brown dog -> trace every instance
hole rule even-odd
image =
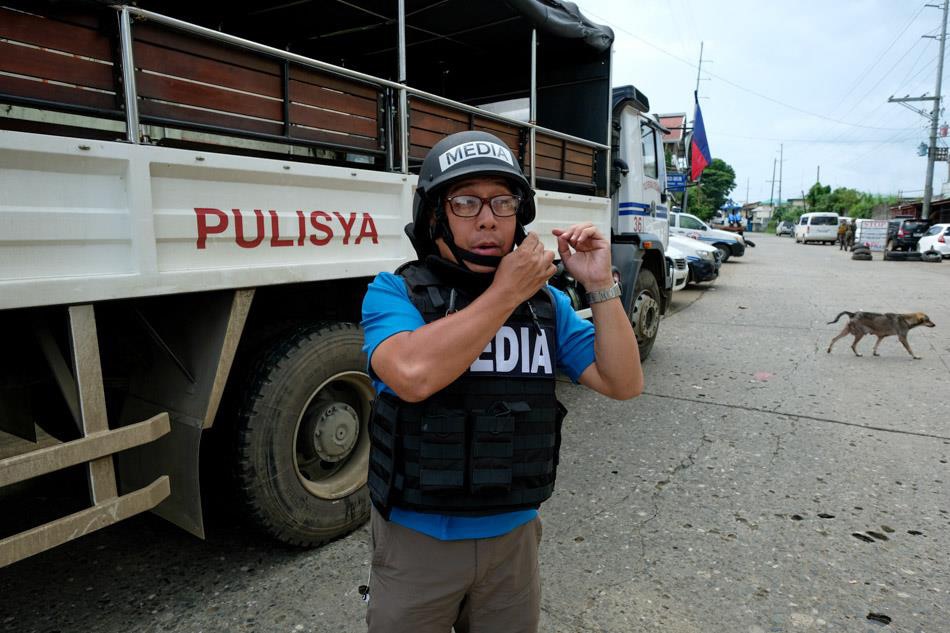
[[[843,311],[832,321],[827,324],[836,323],[842,315],[848,314],[849,320],[842,331],[830,343],[826,352],[830,353],[835,342],[849,334],[855,337],[851,347],[856,356],[862,356],[856,349],[856,345],[865,335],[872,334],[878,337],[873,349],[873,355],[878,356],[878,347],[883,339],[888,336],[896,335],[905,348],[914,359],[920,359],[911,349],[907,340],[907,333],[916,326],[936,327],[934,323],[922,312],[902,314],[889,313],[853,312]]]

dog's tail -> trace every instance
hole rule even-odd
[[[846,311],[841,311],[843,312],[839,313],[833,321],[828,322],[828,324],[833,324],[837,322],[840,318],[843,315],[847,314],[852,319],[855,313]]]

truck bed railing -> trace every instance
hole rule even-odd
[[[69,13],[36,14],[0,6],[0,102],[100,118],[124,121],[126,142],[154,142],[147,126],[202,132],[198,143],[215,144],[214,136],[235,137],[336,152],[339,160],[371,161],[375,168],[408,173],[438,140],[449,133],[469,129],[484,129],[501,137],[516,151],[525,171],[557,188],[596,190],[598,155],[607,151],[607,146],[457,102],[407,86],[141,9],[115,5],[116,19]],[[218,143],[218,151],[233,151]]]

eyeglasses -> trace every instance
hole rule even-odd
[[[485,203],[489,204],[493,214],[498,217],[510,217],[516,214],[520,206],[521,196],[506,194],[487,198],[471,195],[460,195],[447,198],[452,211],[456,216],[466,218],[476,217]]]

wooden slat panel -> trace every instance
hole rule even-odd
[[[189,108],[143,99],[139,100],[139,111],[142,118],[152,116],[173,119],[179,121],[183,124],[203,124],[231,128],[242,131],[274,135],[282,135],[284,126],[279,122],[263,121],[233,116],[227,114]]]
[[[137,72],[136,79],[139,96],[144,99],[155,99],[216,110],[229,113],[240,114],[273,120],[283,120],[283,106],[281,101],[227,91],[213,86],[188,82],[169,77]]]
[[[76,105],[90,107],[105,110],[116,110],[115,95],[106,93],[91,91],[73,87],[65,86],[4,75],[0,75],[0,92],[20,97],[43,99],[70,105]]]
[[[135,65],[140,68],[204,83],[232,88],[260,95],[282,99],[282,82],[279,74],[279,65],[272,63],[271,73],[257,71],[182,52],[159,47],[137,41],[134,47]]]
[[[410,128],[410,145],[414,145],[427,148],[427,149],[433,146],[440,140],[446,136],[445,134],[431,132],[414,128]]]
[[[26,14],[0,7],[0,37],[48,48],[108,61],[112,60],[111,46],[108,37],[96,30],[62,22],[55,19]]]
[[[355,116],[351,116],[331,111],[305,107],[297,104],[291,104],[290,111],[291,123],[343,133],[375,138],[378,132],[377,124],[375,120]]]
[[[152,24],[135,24],[133,30],[134,40],[144,42],[165,48],[203,57],[236,66],[270,74],[280,75],[280,64],[274,59],[261,54],[224,45],[194,35],[167,30]]]
[[[536,152],[541,155],[559,159],[562,154],[562,147],[556,140],[549,137],[542,138],[539,134],[536,139]]]
[[[335,133],[296,126],[291,127],[291,138],[309,141],[330,143],[368,149],[379,149],[379,144],[376,139],[360,136]]]
[[[474,123],[476,128],[483,129],[491,131],[497,135],[512,135],[517,138],[521,129],[516,125],[479,117],[475,117]]]
[[[423,111],[411,111],[410,116],[410,124],[411,128],[432,132],[441,133],[447,135],[456,132],[463,131],[468,129],[468,125],[458,120],[430,114]]]
[[[565,174],[572,174],[591,180],[593,179],[593,168],[582,166],[572,163],[567,163],[565,169]]]
[[[475,129],[477,130],[489,132],[497,137],[505,143],[515,156],[517,152],[519,138],[517,134],[504,133],[492,128],[486,128],[476,124]]]
[[[568,149],[566,153],[566,157],[569,162],[590,166],[593,164],[593,148],[583,153],[575,150]]]
[[[567,162],[564,166],[564,175],[571,174],[582,177],[588,180],[593,180],[593,168],[589,166],[585,166],[574,163]],[[538,156],[538,168],[548,170],[560,174],[562,170],[560,160],[549,158],[550,157]],[[526,158],[526,167],[530,165],[530,160]]]
[[[410,111],[416,110],[441,117],[454,119],[468,125],[469,117],[468,113],[437,104],[429,102],[417,98],[410,101]]]
[[[291,80],[331,89],[347,94],[375,100],[379,92],[377,88],[351,79],[298,66],[291,64],[290,76]]]
[[[548,178],[560,180],[565,180],[575,182],[592,184],[592,179],[572,174],[565,174],[562,179],[560,172],[539,168],[535,171],[538,178]]]
[[[538,155],[537,160],[537,168],[561,172],[561,161],[549,157]]]
[[[411,158],[422,160],[426,155],[431,148],[415,145],[410,145],[409,154]]]
[[[25,47],[0,41],[0,71],[108,90],[113,90],[113,78],[111,65],[91,61],[68,55],[59,54],[39,49]]]
[[[330,110],[376,119],[378,112],[378,106],[375,95],[372,99],[341,92],[311,84],[293,80],[289,85],[291,101],[303,104],[318,106]]]

